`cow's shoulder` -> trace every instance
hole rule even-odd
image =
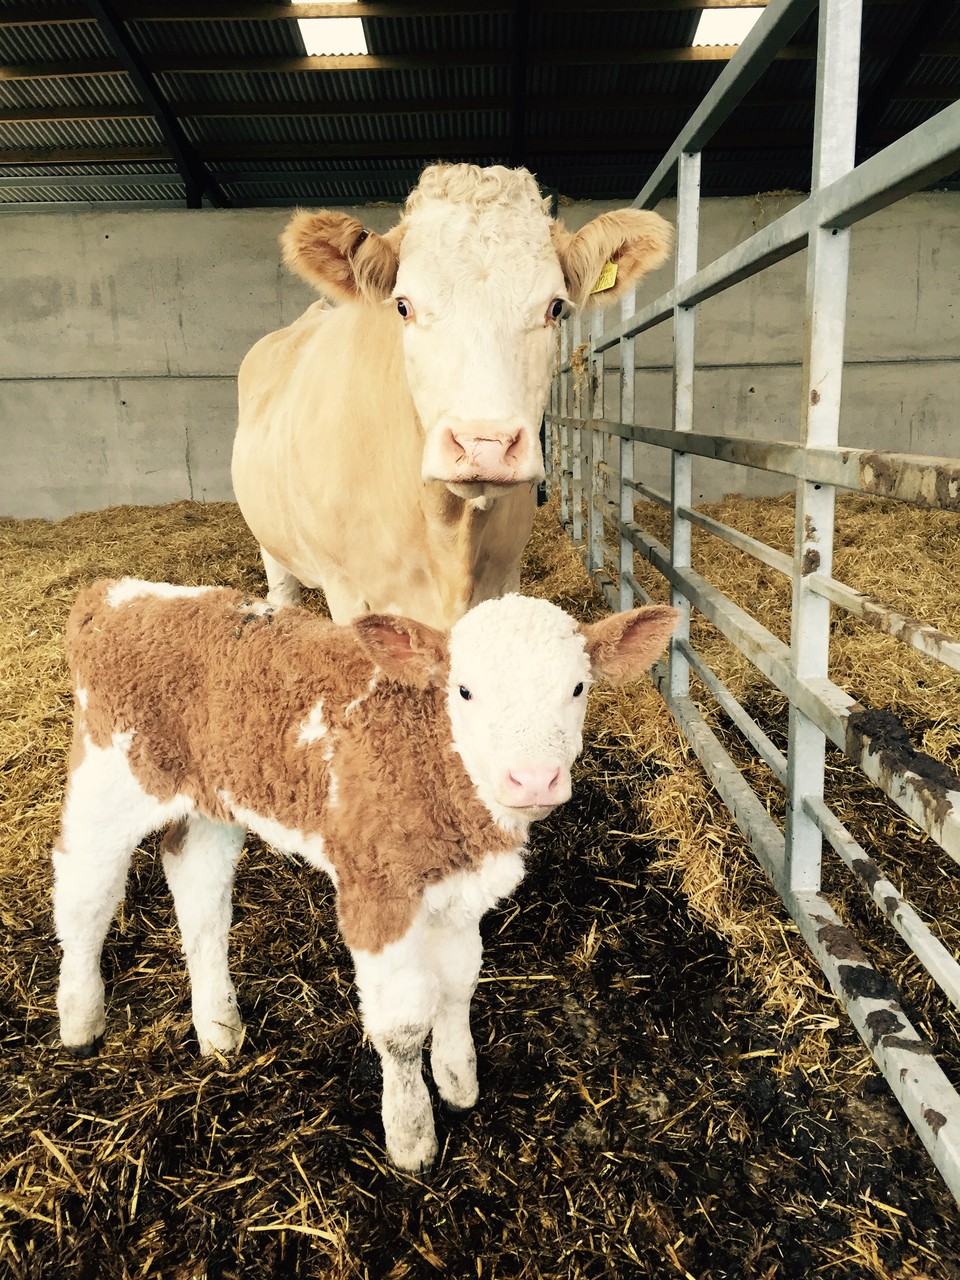
[[[283,381],[277,377],[277,360],[294,362],[304,347],[312,341],[335,313],[322,299],[310,305],[292,324],[266,334],[254,344],[242,361],[240,368],[241,390],[245,380],[258,377],[261,369],[271,385]]]

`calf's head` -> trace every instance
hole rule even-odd
[[[354,623],[364,646],[388,678],[415,685],[445,687],[453,743],[482,801],[499,822],[518,829],[542,817],[571,796],[571,765],[581,749],[587,690],[597,677],[617,685],[642,674],[662,652],[677,622],[677,611],[667,606],[649,606],[608,616],[599,622],[581,625],[556,606],[544,600],[512,595],[478,605],[455,624],[448,636],[406,618],[372,614]]]
[[[538,434],[556,350],[556,327],[568,309],[585,305],[606,264],[615,264],[615,281],[593,299],[605,307],[666,259],[672,244],[672,229],[657,213],[629,208],[601,214],[574,234],[551,218],[535,180],[525,169],[438,164],[425,170],[397,225],[383,236],[368,231],[355,218],[338,211],[299,212],[281,237],[285,262],[321,291],[339,302],[380,302],[393,309],[402,342],[407,384],[425,436],[421,471],[425,481],[440,481],[461,498],[492,497],[514,485],[538,483],[544,475]]]

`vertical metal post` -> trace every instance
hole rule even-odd
[[[618,420],[623,424],[635,425],[635,338],[621,338],[619,345],[620,362],[618,396],[619,402]],[[619,437],[619,475],[620,519],[625,525],[634,521],[634,492],[624,481],[634,479],[634,441]],[[626,580],[626,575],[634,576],[634,549],[632,543],[622,534],[620,540],[619,573],[620,606],[622,610],[632,608],[635,602],[632,588]],[[636,308],[636,288],[628,291],[621,300],[621,321],[625,324]]]
[[[561,526],[566,529],[569,525],[570,517],[570,509],[568,485],[568,473],[570,469],[569,448],[569,429],[562,425],[557,428],[560,458],[559,471],[560,503],[560,518]],[[570,338],[568,324],[562,324],[560,336],[560,365],[562,371],[559,376],[558,399],[557,411],[560,417],[565,417],[569,410],[569,372]]]
[[[592,516],[594,497],[594,433],[590,427],[589,423],[581,434],[581,446],[584,454],[582,464],[585,513],[585,539],[583,554],[588,572],[592,574],[595,567],[593,556],[593,521]]]
[[[555,486],[558,462],[554,427],[552,420],[558,409],[558,370],[560,354],[560,341],[559,330],[557,330],[555,350],[555,369],[550,381],[545,412],[541,425],[541,430],[545,476],[544,483],[548,495]]]
[[[700,152],[681,154],[678,172],[676,279],[678,285],[697,272],[700,205]],[[674,431],[689,432],[693,427],[696,309],[677,305],[674,310],[674,368],[673,409]],[[692,457],[674,450],[671,468],[671,565],[687,569],[691,563],[691,525],[679,512],[680,506],[689,506],[692,501]],[[671,697],[685,697],[689,689],[689,665],[674,645],[670,657],[669,693]],[[679,638],[689,638],[690,606],[684,595],[676,589],[671,590],[671,603],[681,611],[681,619],[675,634]]]
[[[850,229],[828,230],[819,227],[810,233],[807,254],[805,337],[800,442],[806,447],[838,445],[850,242]],[[861,13],[861,0],[821,0],[813,159],[812,191],[817,191],[853,168],[855,154]],[[795,675],[804,678],[828,675],[830,604],[808,588],[811,574],[832,572],[835,488],[798,480],[794,548],[791,647],[791,665]],[[822,841],[819,829],[804,808],[804,797],[823,798],[825,737],[809,718],[791,704],[789,720],[785,869],[787,891],[820,889]]]
[[[556,390],[557,376],[555,371],[550,381],[545,409],[545,415],[541,427],[545,481],[548,494],[552,486],[556,462],[552,448],[552,429],[548,424],[555,412]],[[559,337],[556,348],[559,356]]]
[[[572,536],[575,544],[580,545],[583,537],[583,433],[575,428],[571,430],[572,510]],[[574,315],[570,324],[572,345],[570,352],[571,363],[576,359],[578,366],[583,357],[580,350],[582,329],[581,318],[579,312]],[[573,417],[582,418],[582,398],[583,380],[574,369],[572,375],[573,401]]]
[[[590,481],[588,513],[588,570],[593,573],[602,568],[604,563],[604,532],[603,509],[606,497],[607,481],[601,465],[606,459],[602,433],[591,424],[590,431]],[[604,314],[601,308],[595,307],[591,316],[592,324],[589,355],[589,415],[592,420],[602,420],[604,416],[604,352],[596,352],[596,340],[602,336]]]

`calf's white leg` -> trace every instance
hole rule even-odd
[[[243,845],[246,830],[238,825],[215,822],[199,815],[192,815],[169,830],[163,841],[163,867],[172,893],[191,984],[192,1017],[202,1054],[229,1053],[238,1046],[243,1030],[235,990],[229,974],[228,955],[234,873]]]
[[[301,593],[299,580],[273,557],[261,546],[260,550],[268,585],[267,600],[275,609],[290,605],[295,606],[300,604]]]
[[[475,1105],[478,1095],[476,1055],[470,1025],[470,1005],[476,986],[482,961],[482,943],[477,920],[465,925],[436,922],[427,924],[424,937],[427,961],[438,982],[439,1000],[437,1012],[433,1025],[430,1057],[432,1074],[441,1098],[453,1110],[465,1110]]]
[[[407,937],[375,953],[358,950],[353,953],[363,1024],[380,1057],[383,1075],[382,1116],[387,1151],[395,1166],[414,1173],[431,1164],[437,1149],[432,1107],[422,1072],[422,1046],[435,1020],[439,998],[437,978],[424,964],[420,930],[414,925]]]
[[[80,1057],[92,1055],[105,1027],[104,988],[99,966],[104,939],[122,897],[133,850],[145,835],[162,825],[169,814],[140,788],[127,766],[126,753],[129,741],[117,734],[112,747],[102,749],[87,744],[81,761],[71,775],[64,804],[60,845],[53,852],[54,876],[53,907],[56,931],[63,950],[57,999],[62,1042],[69,1051]]]

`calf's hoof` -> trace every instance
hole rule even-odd
[[[60,1015],[60,1042],[71,1057],[93,1057],[104,1041],[104,1033],[106,1029],[106,1020],[101,1011],[94,1014],[80,1014],[75,1016],[69,1012]]]
[[[83,992],[79,997],[72,991],[61,989],[58,998],[59,1026],[60,1039],[65,1049],[71,1056],[82,1058],[93,1056],[101,1043],[105,1032],[105,1013],[102,1000],[87,1000]]]
[[[200,1051],[203,1056],[224,1055],[232,1054],[240,1045],[244,1030],[242,1021],[234,1010],[231,1015],[220,1020],[207,1019],[200,1023],[193,1023],[199,1041]]]
[[[476,1105],[479,1093],[476,1071],[476,1062],[465,1062],[455,1067],[431,1057],[431,1071],[440,1097],[446,1109],[454,1113],[462,1113],[470,1110]]]
[[[191,1010],[193,1024],[199,1043],[202,1056],[228,1055],[234,1052],[239,1046],[243,1037],[244,1027],[237,1003],[236,993],[231,984],[218,995],[214,992],[194,993]]]
[[[415,1143],[401,1147],[387,1139],[387,1149],[391,1162],[402,1171],[410,1173],[419,1173],[431,1168],[437,1153],[437,1142],[432,1130],[429,1135],[425,1135]]]
[[[437,1144],[432,1113],[428,1110],[416,1118],[408,1117],[402,1122],[385,1123],[385,1139],[388,1154],[392,1163],[404,1172],[417,1173],[431,1167],[437,1153]]]
[[[98,1054],[104,1038],[100,1035],[83,1044],[71,1044],[63,1042],[64,1051],[71,1057],[80,1060],[90,1059]]]

